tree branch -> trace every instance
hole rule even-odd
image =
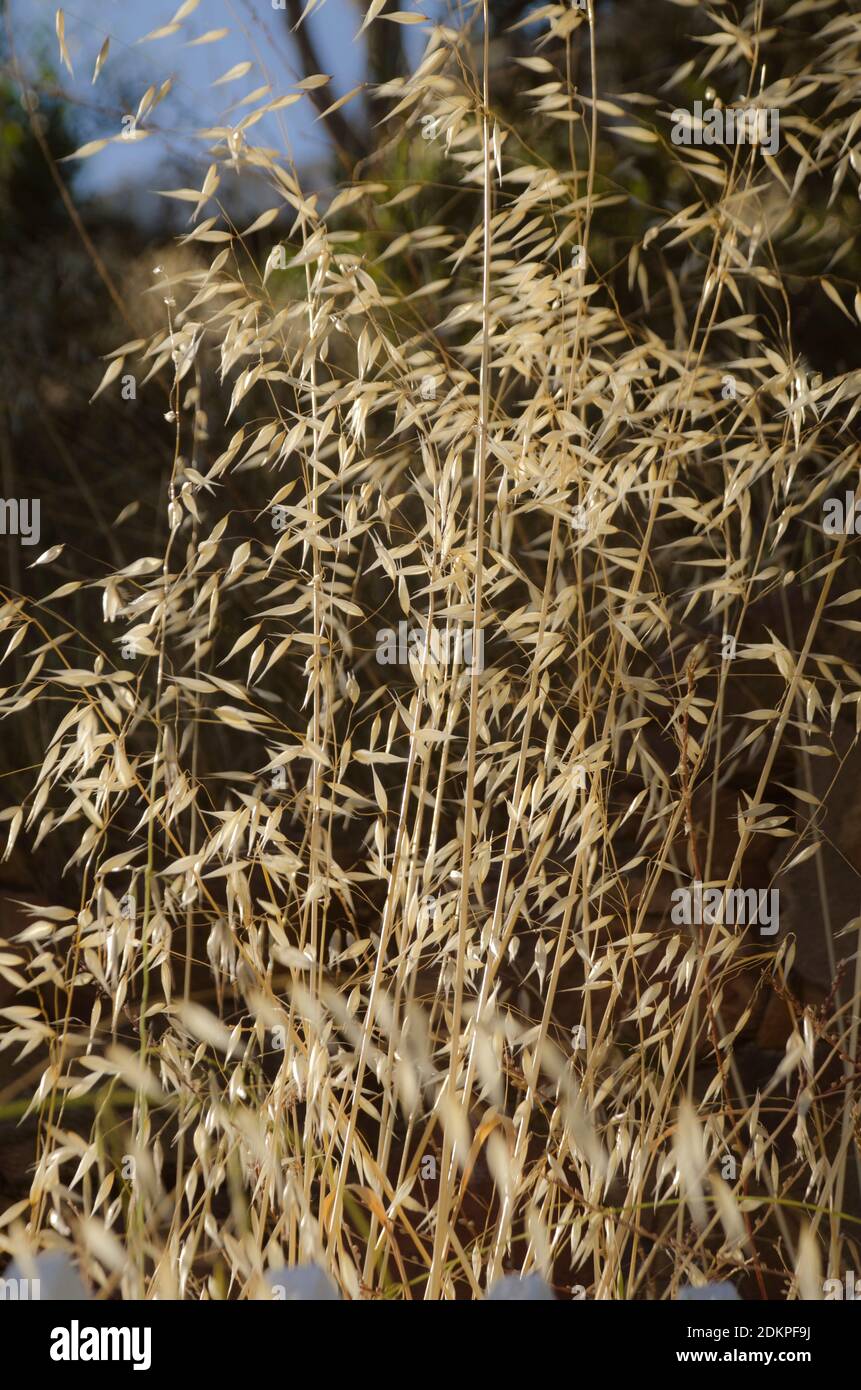
[[[369,153],[367,141],[345,118],[340,110],[323,115],[334,99],[328,84],[310,91],[310,95],[322,118],[339,157],[348,169],[356,161],[365,157]],[[302,9],[301,0],[287,0],[287,12],[292,34],[298,48],[305,77],[319,73],[323,70],[308,23],[301,23]]]

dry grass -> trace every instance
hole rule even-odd
[[[480,3],[454,6],[450,27],[427,26],[427,54],[413,74],[379,93],[379,150],[331,201],[304,193],[296,167],[255,140],[255,116],[285,93],[274,89],[202,136],[209,163],[187,243],[197,258],[153,277],[161,328],[116,350],[104,391],[130,371],[166,394],[165,505],[158,547],[97,578],[70,578],[43,600],[8,593],[0,617],[9,641],[1,709],[8,738],[41,710],[42,756],[7,815],[9,846],[71,842],[67,906],[42,912],[3,954],[0,973],[25,995],[2,1013],[4,1057],[23,1056],[0,1112],[33,1124],[32,1185],[2,1216],[0,1250],[68,1246],[104,1296],[262,1297],[267,1267],[316,1259],[349,1297],[473,1298],[504,1270],[541,1270],[561,1291],[602,1298],[670,1297],[681,1283],[729,1277],[750,1296],[797,1295],[856,1262],[858,973],[853,936],[834,940],[828,872],[820,872],[821,912],[766,939],[732,925],[675,926],[668,893],[691,881],[780,890],[789,912],[796,868],[822,861],[823,765],[852,758],[859,706],[855,537],[822,534],[823,499],[855,488],[860,373],[818,377],[794,345],[798,293],[852,322],[854,288],[819,250],[804,199],[838,220],[857,174],[855,99],[861,19],[830,3],[792,5],[797,24],[816,14],[815,34],[788,50],[762,4],[711,8],[689,50],[696,67],[625,95],[602,79],[602,19],[550,3],[519,68],[523,122],[511,123],[508,67],[488,43]],[[783,143],[774,157],[750,147],[673,147],[668,113],[707,86],[780,108]],[[457,657],[378,664],[376,632],[400,623],[484,638],[485,669],[464,670]],[[273,219],[252,233],[234,225],[218,191],[225,168],[269,181]],[[665,171],[634,233],[624,217],[631,193],[613,160]],[[830,976],[815,995],[796,967],[802,931],[826,943]],[[775,1043],[756,1030],[772,1005],[780,1015]],[[736,636],[736,657],[722,660],[722,634]]]

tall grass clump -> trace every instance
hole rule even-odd
[[[200,180],[172,193],[188,227],[159,259],[144,296],[116,286],[132,329],[83,391],[97,413],[129,374],[159,407],[159,440],[130,474],[105,563],[88,563],[72,518],[55,518],[56,543],[2,592],[4,737],[26,751],[5,779],[7,852],[53,857],[63,888],[3,945],[0,975],[21,997],[2,1008],[0,1117],[33,1138],[25,1182],[0,1219],[0,1251],[66,1247],[99,1297],[263,1298],[267,1269],[313,1260],[352,1298],[477,1299],[505,1271],[541,1272],[563,1297],[666,1298],[683,1285],[730,1278],[747,1298],[804,1296],[859,1260],[858,891],[859,568],[854,530],[823,525],[824,505],[858,486],[858,225],[860,19],[833,0],[800,3],[498,6],[472,0],[426,17],[373,0],[358,43],[409,30],[418,58],[336,109],[343,123],[365,102],[366,148],[342,150],[334,187],[310,189],[274,134],[290,101],[311,102],[326,80],[311,70],[290,89],[273,79],[255,29],[225,125],[200,131]],[[779,112],[781,145],[673,142],[673,110],[739,103]],[[780,894],[780,925],[679,916],[680,888]],[[625,31],[636,20],[665,26],[666,60],[649,69]],[[250,185],[262,210],[234,221],[237,189]],[[154,524],[130,533],[126,516],[144,498]]]

